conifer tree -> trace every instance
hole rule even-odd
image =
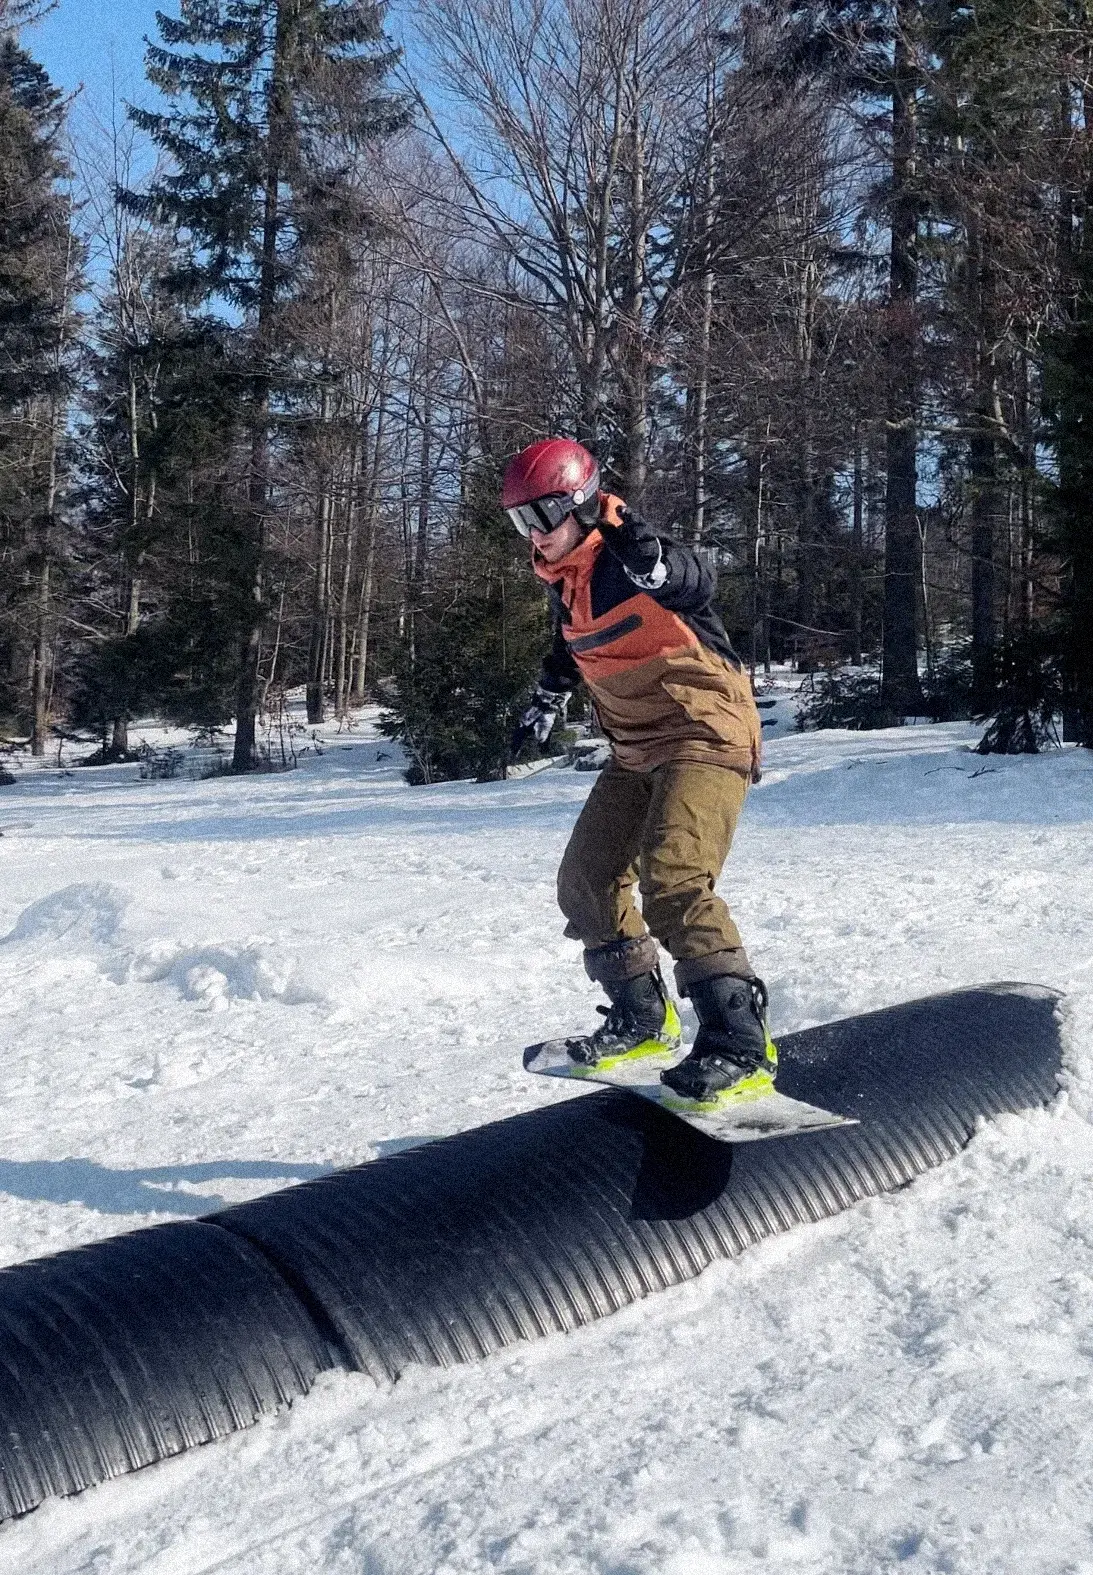
[[[1074,300],[1070,323],[1059,336],[1049,367],[1055,445],[1058,461],[1058,484],[1055,498],[1058,545],[1064,564],[1064,591],[1055,650],[1061,655],[1066,688],[1065,699],[1067,731],[1073,741],[1093,749],[1093,238],[1085,239],[1077,259]]]
[[[101,633],[77,661],[78,683],[72,695],[75,721],[93,725],[103,736],[103,760],[124,760],[128,754],[128,724],[143,706],[146,686],[138,658],[148,641],[131,650],[126,647],[140,633],[146,609],[156,609],[165,588],[155,571],[166,523],[163,480],[164,441],[169,435],[163,395],[180,345],[193,331],[180,305],[162,283],[172,259],[171,239],[158,227],[135,221],[111,200],[110,271],[90,322],[83,364],[84,380],[81,431],[84,447],[83,624]]]
[[[245,622],[246,519],[238,511],[233,478],[241,445],[237,376],[227,354],[224,331],[209,317],[189,316],[159,287],[165,237],[150,229],[131,234],[114,281],[95,318],[81,431],[86,451],[80,589],[82,626],[99,633],[76,658],[70,700],[72,720],[101,734],[103,760],[124,759],[128,751],[128,722],[149,711],[203,729],[220,728],[233,714],[237,631]]]
[[[405,647],[398,665],[396,690],[382,730],[401,743],[410,759],[407,780],[419,784],[472,776],[482,781],[501,778],[509,761],[509,743],[514,724],[532,686],[550,636],[544,595],[529,569],[525,544],[512,530],[498,508],[499,477],[490,462],[471,464],[463,487],[466,511],[460,540],[435,566],[434,579],[416,612],[413,648]]]
[[[20,728],[29,723],[33,752],[43,753],[48,722],[60,504],[63,488],[63,443],[70,368],[72,305],[81,257],[72,229],[70,202],[62,186],[69,174],[61,146],[64,116],[61,95],[11,31],[0,34],[0,557],[5,569],[0,586],[0,706]]]
[[[1002,615],[1007,608],[1006,562],[1007,504],[1020,488],[1027,501],[1034,478],[1036,437],[1031,429],[1039,377],[1037,336],[1052,314],[1051,294],[1058,280],[1060,137],[1060,63],[1050,0],[980,0],[974,8],[953,7],[934,24],[933,45],[939,63],[930,83],[924,128],[929,144],[933,204],[948,242],[933,242],[941,256],[940,301],[932,354],[945,365],[939,380],[951,427],[968,445],[960,482],[966,501],[973,702],[979,712],[990,713],[997,684],[1012,679],[1014,653],[1027,643],[1031,588],[1016,599],[1012,629]],[[1025,502],[1018,552],[1028,579],[1034,545],[1031,506]]]
[[[190,243],[189,257],[171,279],[181,298],[209,304],[232,324],[236,361],[247,399],[248,457],[245,551],[235,555],[240,582],[235,600],[240,612],[234,769],[253,767],[260,649],[266,609],[267,540],[274,479],[273,453],[279,392],[299,368],[291,368],[291,347],[282,328],[283,308],[299,288],[306,266],[309,231],[351,213],[353,181],[366,143],[397,128],[406,119],[401,103],[383,90],[383,79],[397,57],[382,33],[382,9],[370,0],[183,0],[179,19],[158,14],[162,44],[148,47],[148,76],[172,103],[166,111],[130,109],[131,117],[171,159],[173,167],[144,194],[128,194],[131,207],[171,223]]]

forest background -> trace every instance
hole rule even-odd
[[[985,747],[1033,750],[1062,735],[1093,748],[1093,20],[1083,0],[814,0],[419,0],[395,19],[365,0],[188,0],[159,16],[139,106],[78,117],[35,58],[33,0],[0,0],[0,739],[41,756],[56,738],[87,737],[97,761],[127,758],[131,720],[154,712],[210,734],[235,717],[234,770],[263,766],[262,725],[303,684],[311,723],[379,697],[420,781],[505,772],[509,736],[547,640],[546,604],[496,500],[507,455],[549,432],[585,441],[630,506],[710,557],[733,643],[758,677],[778,661],[814,676],[813,719],[877,727],[914,715],[989,717]],[[414,38],[405,55],[386,35],[394,19]]]

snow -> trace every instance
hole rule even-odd
[[[964,1154],[907,1189],[773,1241],[599,1324],[450,1371],[415,1370],[388,1390],[356,1375],[328,1374],[309,1398],[248,1432],[40,1510],[0,1531],[3,1575],[392,1575],[414,1572],[598,1575],[738,1575],[767,1569],[851,1575],[1093,1575],[1093,1345],[1087,1332],[1093,1266],[1093,755],[1075,750],[1011,759],[970,754],[977,731],[960,723],[871,733],[790,733],[768,728],[766,778],[752,793],[722,885],[770,991],[776,1033],[990,978],[1028,980],[1066,990],[1067,1091],[1052,1109],[986,1125]],[[395,751],[366,716],[354,732],[319,731],[295,772],[244,779],[140,780],[136,766],[26,771],[0,797],[0,1010],[6,1069],[0,1116],[0,1260],[11,1262],[246,1197],[408,1144],[573,1095],[572,1087],[521,1073],[522,1044],[586,1026],[596,998],[553,907],[555,864],[593,775],[552,768],[510,783],[406,788]]]

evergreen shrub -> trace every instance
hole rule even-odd
[[[871,730],[902,725],[902,718],[882,705],[880,673],[874,669],[827,668],[808,675],[800,687],[796,725],[799,731],[830,729]]]
[[[448,559],[434,562],[433,577],[413,613],[413,633],[398,655],[389,709],[380,723],[381,733],[400,742],[410,760],[405,779],[413,785],[460,779],[499,780],[508,764],[511,733],[534,688],[539,667],[550,637],[544,592],[532,574],[523,549],[496,508],[497,482],[488,479],[477,486],[476,508],[463,541]]]
[[[1047,632],[1021,636],[1004,645],[996,657],[996,704],[991,713],[981,713],[975,720],[990,722],[976,749],[979,754],[1034,754],[1060,745],[1057,721],[1064,707],[1064,659],[1060,652],[1058,640]]]

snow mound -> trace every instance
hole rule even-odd
[[[129,896],[119,887],[103,882],[79,882],[65,887],[31,903],[23,910],[9,934],[0,939],[0,944],[58,941],[110,944],[117,939]]]
[[[288,1005],[323,1002],[327,996],[294,980],[296,959],[283,957],[259,943],[240,948],[227,945],[186,946],[163,941],[125,959],[119,977],[122,982],[172,983],[186,1000],[198,1002],[213,1011],[224,1011],[232,1000],[275,1001]]]

